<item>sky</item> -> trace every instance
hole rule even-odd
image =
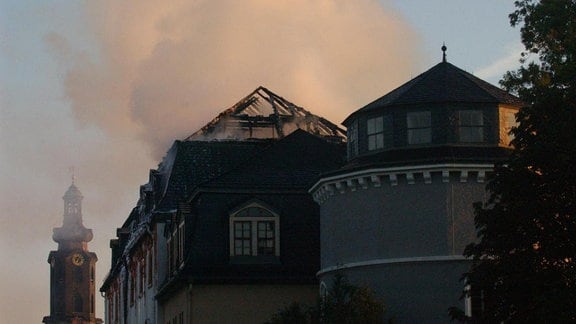
[[[441,45],[446,43],[449,62],[495,85],[506,70],[516,70],[522,49],[518,30],[509,27],[508,14],[513,11],[513,1],[493,0],[475,1],[453,0],[243,0],[169,0],[165,1],[67,0],[0,0],[0,259],[0,323],[37,323],[49,314],[49,252],[58,246],[52,239],[52,229],[62,225],[63,196],[74,174],[76,184],[84,195],[83,207],[84,225],[95,232],[88,249],[97,253],[97,288],[101,285],[110,265],[109,242],[137,202],[139,186],[147,181],[149,169],[155,169],[174,140],[186,137],[259,86],[264,86],[288,100],[338,124],[351,113],[442,61]],[[104,318],[103,300],[99,298],[96,309],[98,317]]]

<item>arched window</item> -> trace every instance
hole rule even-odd
[[[233,211],[230,215],[230,256],[279,256],[280,252],[279,243],[279,219],[278,215],[262,204],[257,202],[253,202]]]

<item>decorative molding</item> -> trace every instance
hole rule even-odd
[[[375,266],[391,264],[412,263],[444,262],[457,261],[466,261],[470,259],[460,255],[450,255],[446,256],[435,256],[413,257],[400,258],[378,259],[374,259],[365,261],[355,262],[340,264],[322,269],[315,275],[320,276],[332,272],[345,269],[350,269],[354,268]]]
[[[404,184],[409,185],[413,185],[421,183],[426,184],[432,184],[435,179],[440,179],[444,184],[454,180],[461,183],[474,182],[481,183],[485,182],[486,174],[492,171],[494,166],[493,164],[441,164],[439,165],[427,165],[370,169],[341,174],[320,179],[309,191],[315,201],[321,204],[325,202],[329,197],[334,196],[336,192],[343,194],[369,188],[379,188],[386,184],[393,187]]]

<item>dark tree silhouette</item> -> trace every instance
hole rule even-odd
[[[519,26],[525,50],[521,56],[522,66],[517,71],[507,72],[500,84],[518,95],[527,105],[517,115],[518,127],[512,130],[514,136],[512,156],[506,164],[497,166],[487,189],[490,194],[489,201],[475,204],[478,241],[466,247],[464,255],[473,258],[473,267],[464,277],[475,292],[479,291],[484,298],[479,312],[466,320],[480,322],[547,323],[566,323],[576,321],[576,53],[576,0],[523,0],[515,2],[516,10],[509,16],[512,27]]]

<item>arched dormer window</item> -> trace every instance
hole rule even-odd
[[[268,207],[261,203],[254,201],[234,210],[230,214],[230,256],[279,256],[280,252],[279,241],[279,216]]]

